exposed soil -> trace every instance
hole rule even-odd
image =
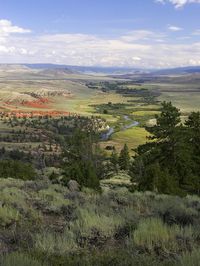
[[[39,99],[32,101],[23,101],[21,104],[21,105],[33,108],[46,108],[50,107],[48,105],[50,102],[51,101],[47,98],[39,98]]]

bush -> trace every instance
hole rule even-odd
[[[48,181],[20,181],[13,179],[0,179],[0,250],[4,252],[21,251],[20,256],[24,256],[32,262],[33,258],[40,262],[44,262],[52,266],[88,265],[103,266],[111,265],[122,266],[126,265],[170,266],[180,265],[180,261],[192,256],[191,261],[194,256],[192,252],[198,245],[200,240],[199,215],[199,197],[189,197],[183,198],[158,194],[151,192],[138,192],[130,193],[127,188],[120,188],[99,193],[91,189],[85,188],[80,192],[70,192],[67,188],[60,185],[53,185]],[[165,216],[168,210],[171,216]],[[29,250],[30,256],[24,255]],[[188,222],[190,216],[193,222]],[[24,266],[23,262],[18,264]]]
[[[14,187],[6,188],[4,188],[1,192],[0,197],[0,201],[7,204],[8,206],[8,204],[15,207],[15,208],[25,210],[23,211],[28,210],[28,206],[26,202],[26,199],[28,199],[28,194],[22,190]]]
[[[0,178],[12,178],[26,180],[30,180],[34,179],[36,174],[35,171],[30,164],[24,163],[20,161],[8,160],[1,160],[0,163]]]
[[[48,189],[44,189],[39,191],[38,194],[38,200],[41,200],[43,205],[44,205],[45,210],[49,212],[59,213],[63,211],[62,210],[63,206],[69,206],[70,204],[70,200],[64,198],[64,194],[63,196],[65,190],[63,190],[59,191],[59,185],[58,187],[55,185],[51,185]]]
[[[19,219],[19,212],[15,209],[10,207],[4,206],[2,207],[0,207],[0,226],[1,226],[5,227],[10,225],[18,221]]]
[[[160,216],[164,221],[166,223],[170,225],[175,224],[177,224],[181,226],[186,226],[194,224],[194,218],[198,216],[198,212],[194,209],[188,206],[188,207],[184,204],[184,200],[179,198],[171,198],[171,197],[166,200],[161,201],[159,198],[155,207],[154,207],[157,211]]]
[[[61,256],[57,256],[53,255],[48,256],[48,265],[55,266],[75,266],[73,265],[82,266],[109,266],[107,265],[114,266],[172,266],[176,266],[171,262],[173,261],[161,262],[156,258],[149,255],[136,255],[135,253],[131,253],[126,250],[114,249],[109,249],[105,250],[97,251],[99,250],[91,251],[84,251],[74,254],[69,254]]]

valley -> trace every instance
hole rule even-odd
[[[200,0],[126,0],[122,1],[110,0],[60,0],[56,1],[40,0],[7,0],[0,2],[0,266],[200,266],[200,27],[199,22]]]
[[[199,219],[199,133],[199,113],[190,113],[199,110],[200,92],[196,79],[187,83],[185,74],[177,78],[156,76],[146,78],[145,74],[127,76],[117,75],[78,73],[68,69],[33,69],[23,66],[0,66],[0,250],[3,254],[0,258],[0,264],[7,266],[30,265],[37,266],[56,265],[108,265],[109,260],[111,265],[188,266],[187,261],[198,255],[199,235],[198,223]]]
[[[0,130],[2,134],[5,130],[5,125],[2,121],[6,118],[14,117],[25,118],[46,116],[55,117],[74,115],[89,116],[99,116],[106,121],[110,131],[113,134],[108,134],[106,141],[102,139],[101,145],[104,149],[108,146],[115,146],[119,152],[126,142],[130,150],[135,149],[138,145],[146,142],[147,133],[144,128],[147,125],[154,123],[154,116],[159,113],[159,102],[164,101],[170,101],[181,110],[183,119],[192,111],[199,111],[200,89],[198,85],[198,74],[193,74],[173,76],[151,76],[147,78],[145,75],[122,75],[114,76],[110,75],[87,74],[65,68],[39,69],[35,69],[20,65],[2,65],[0,69],[0,109],[1,115]],[[132,126],[127,126],[131,124],[129,120],[137,122]],[[0,145],[5,146],[10,145],[3,141]],[[18,147],[19,143],[13,143],[13,145]]]

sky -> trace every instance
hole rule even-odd
[[[88,66],[110,66],[145,68],[166,68],[184,66],[191,66],[200,65],[200,0],[0,0],[0,63],[47,63]]]

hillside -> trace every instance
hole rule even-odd
[[[0,250],[8,254],[0,258],[1,265],[8,266],[25,266],[29,265],[42,266],[97,265],[108,265],[165,266],[189,266],[188,261],[199,260],[199,217],[200,198],[189,196],[183,199],[178,197],[154,194],[149,192],[143,193],[131,193],[124,189],[106,191],[98,195],[86,188],[82,192],[58,185],[53,185],[48,181],[37,180],[33,181],[24,181],[9,179],[0,179],[0,202],[2,206],[0,214]]]
[[[124,75],[109,76],[79,73],[66,67],[39,69],[8,65],[0,69],[0,227],[0,263],[4,266],[52,266],[85,265],[144,266],[190,266],[189,262],[199,262],[199,211],[200,207],[199,192],[199,96],[199,74],[169,75],[154,76],[149,73],[142,74],[138,72]],[[170,99],[175,105],[168,102],[160,102]]]

